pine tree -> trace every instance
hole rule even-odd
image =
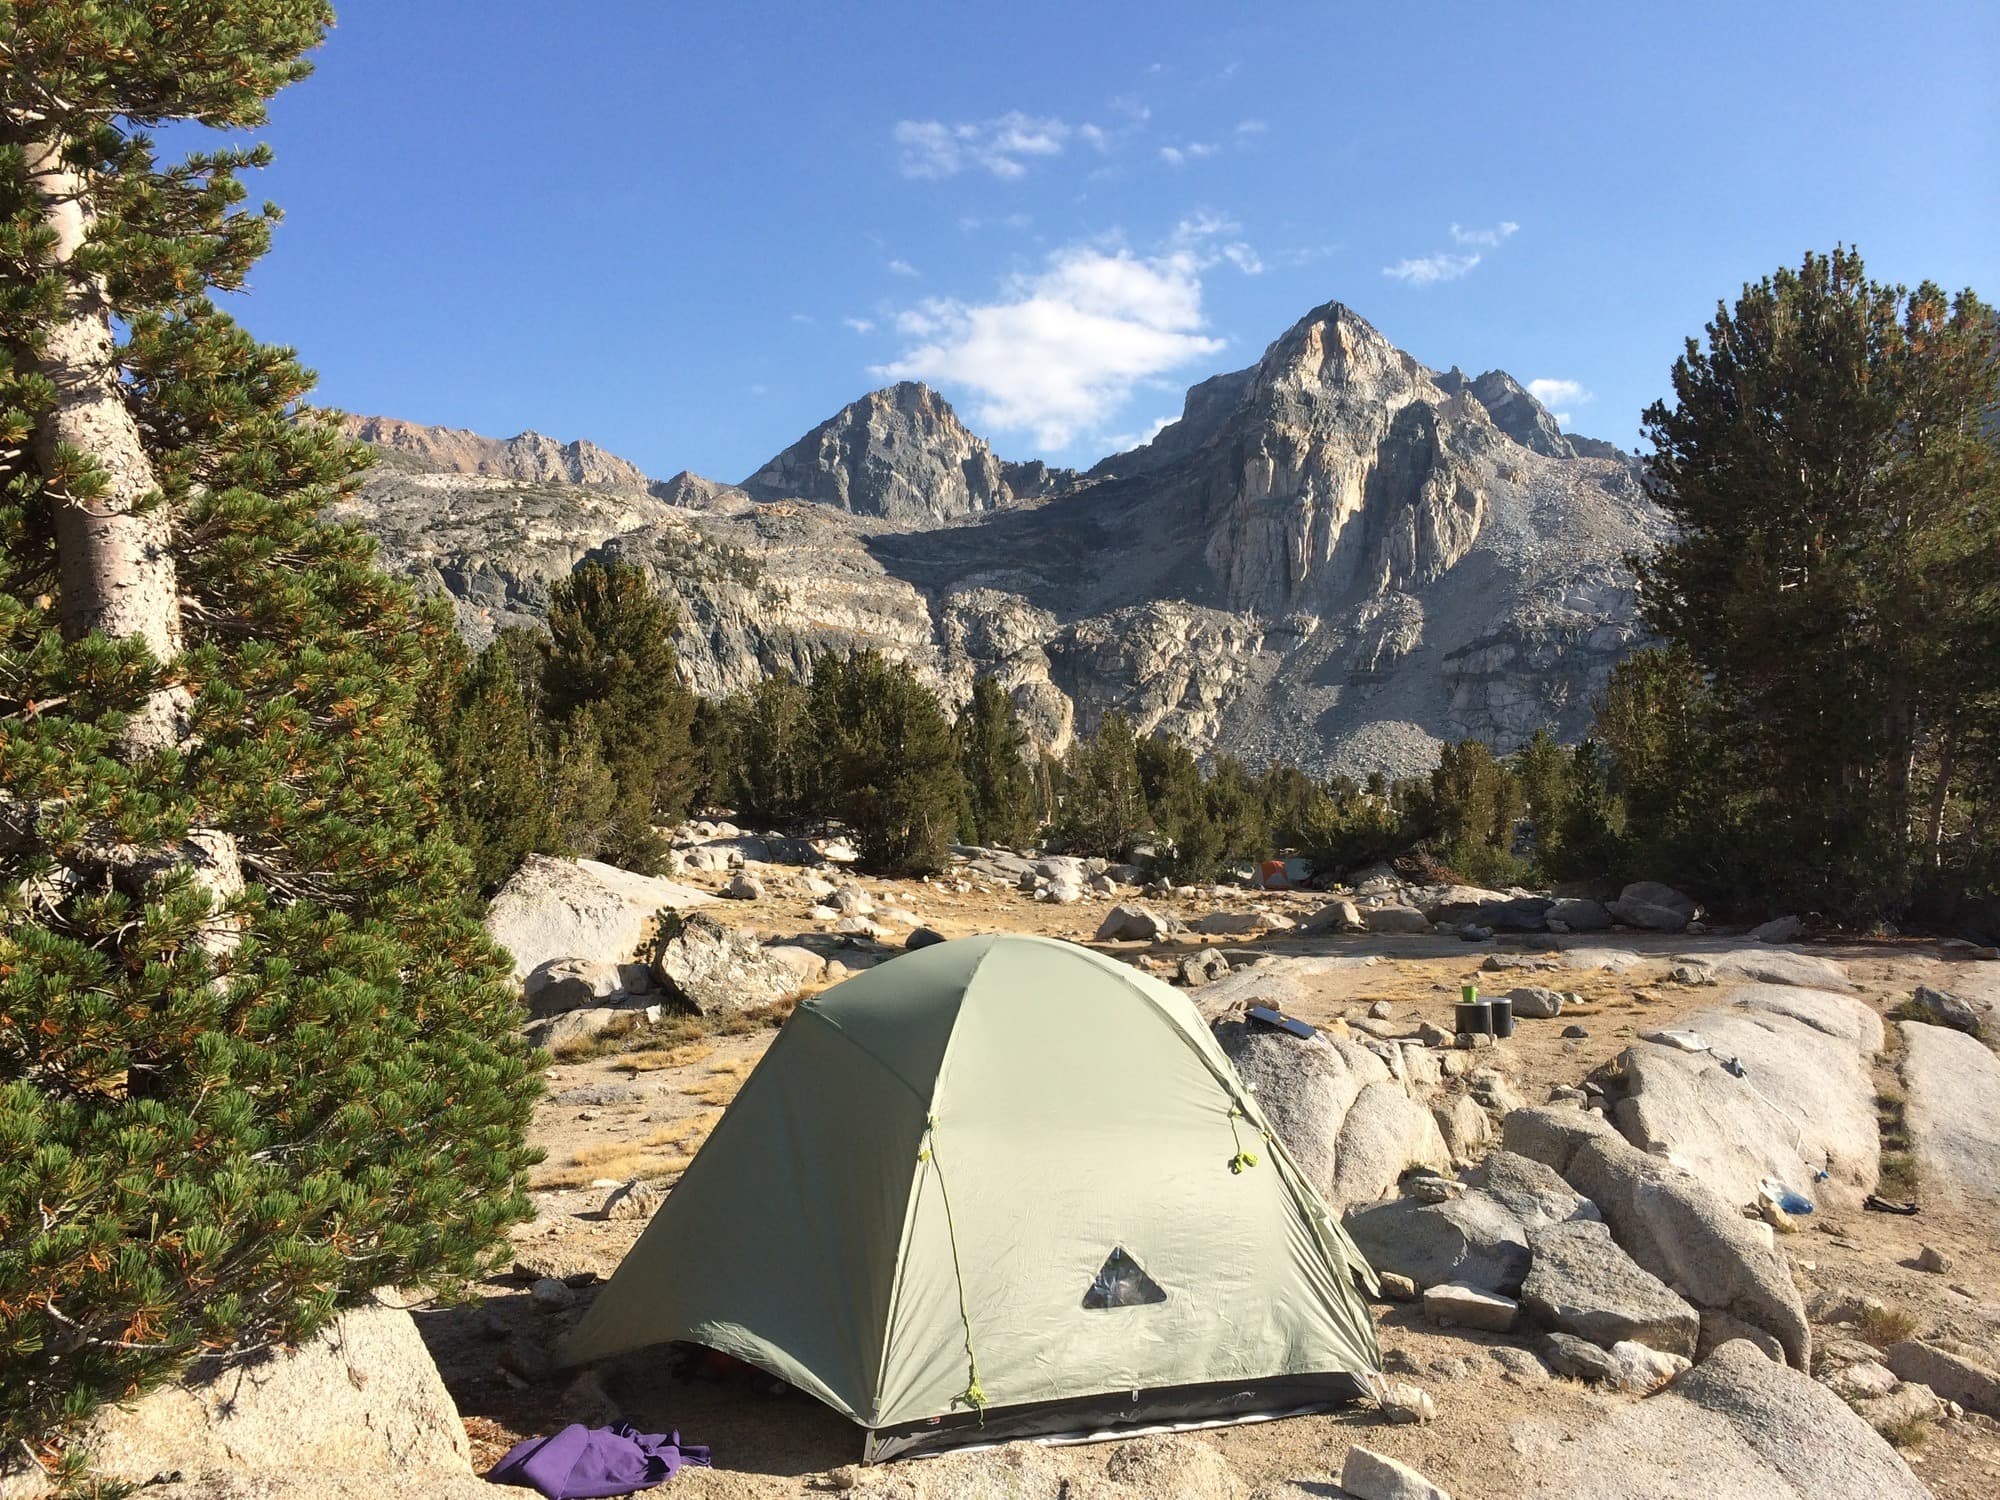
[[[974,684],[972,697],[958,717],[956,728],[961,769],[968,792],[963,837],[966,842],[1019,848],[1031,840],[1037,827],[1034,780],[1028,762],[1027,737],[1006,694],[992,678],[979,678]]]
[[[1211,816],[1207,784],[1195,755],[1176,735],[1158,732],[1135,745],[1135,757],[1144,803],[1148,810],[1156,845],[1155,866],[1159,873],[1174,881],[1212,879],[1225,852],[1226,835]]]
[[[538,746],[510,650],[497,641],[469,659],[463,648],[449,645],[439,660],[437,702],[427,711],[428,728],[454,836],[468,850],[478,886],[489,893],[507,879],[527,854],[544,847],[548,840],[547,766]]]
[[[596,733],[596,751],[616,788],[616,801],[593,844],[579,843],[578,850],[648,874],[662,867],[667,849],[652,825],[684,815],[698,774],[690,730],[694,714],[694,696],[680,681],[673,639],[679,613],[671,601],[655,591],[642,570],[626,562],[588,559],[552,588],[547,618],[549,637],[543,681],[544,710],[559,740],[581,755],[589,751],[576,722],[586,713]],[[586,840],[583,819],[568,817],[572,839]]]
[[[102,1400],[135,1394],[204,1351],[228,1353],[306,1337],[339,1308],[385,1282],[447,1288],[477,1270],[526,1210],[524,1134],[537,1084],[506,962],[474,920],[468,859],[448,837],[438,774],[416,716],[443,626],[375,566],[369,540],[318,518],[367,459],[302,402],[311,379],[286,350],[258,345],[208,301],[209,289],[237,289],[268,239],[268,215],[241,211],[240,173],[266,158],[234,147],[162,163],[146,131],[179,121],[253,127],[331,19],[322,3],[53,1],[8,7],[0,97],[8,128],[0,149],[0,456],[0,1445],[37,1444]]]
[[[1510,884],[1520,873],[1512,852],[1514,828],[1523,806],[1519,784],[1483,741],[1469,739],[1443,747],[1439,766],[1433,771],[1421,799],[1421,820],[1430,830],[1430,842],[1438,858],[1461,878],[1483,884]]]
[[[952,727],[938,700],[907,662],[892,663],[871,649],[847,658],[825,655],[815,665],[808,693],[811,718],[822,752],[816,792],[823,806],[855,832],[863,867],[883,873],[923,874],[943,869],[948,861],[950,839],[961,821],[965,794]]]
[[[2000,712],[1993,673],[1970,669],[2000,642],[2000,464],[1993,437],[2000,396],[2000,333],[1993,311],[1967,290],[1953,297],[1929,282],[1912,291],[1869,281],[1858,254],[1841,248],[1745,287],[1673,366],[1674,398],[1646,411],[1648,491],[1672,521],[1670,539],[1639,563],[1641,612],[1651,630],[1684,649],[1705,683],[1733,789],[1748,799],[1744,852],[1764,867],[1772,896],[1860,916],[1899,914],[1910,903],[1920,869],[1945,863],[1941,829],[1968,766],[1960,754]]]
[[[1522,800],[1534,831],[1537,860],[1546,865],[1557,856],[1566,823],[1571,785],[1572,757],[1547,728],[1540,728],[1513,758],[1512,769],[1520,788]]]
[[[767,826],[790,826],[810,815],[820,773],[820,749],[813,733],[807,689],[788,673],[778,672],[759,681],[746,695],[737,778],[739,811]]]
[[[1105,715],[1094,734],[1075,738],[1063,768],[1060,810],[1051,831],[1054,841],[1071,853],[1123,860],[1130,847],[1149,830],[1150,820],[1139,775],[1135,737],[1129,720],[1115,709]]]

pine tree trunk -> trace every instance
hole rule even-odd
[[[122,391],[108,302],[100,279],[75,275],[67,293],[65,315],[47,330],[39,367],[55,386],[55,404],[39,419],[34,438],[35,458],[44,476],[58,472],[58,449],[72,447],[94,460],[107,480],[103,492],[90,500],[55,495],[62,628],[72,639],[98,630],[113,637],[143,639],[158,660],[171,660],[181,649],[180,607],[168,516],[161,505],[140,510],[140,502],[158,488],[156,475]],[[40,195],[42,223],[56,234],[55,260],[66,266],[86,240],[92,223],[84,179],[61,162],[61,143],[42,141],[27,145],[29,172]],[[167,689],[152,694],[127,724],[121,750],[129,761],[175,744],[183,731],[186,697],[183,690]]]

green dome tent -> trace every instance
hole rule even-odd
[[[980,936],[908,952],[799,1006],[646,1230],[560,1351],[569,1365],[670,1341],[692,1341],[743,1359],[814,1395],[867,1430],[868,1460],[971,1442],[1273,1417],[1353,1399],[1380,1362],[1372,1321],[1352,1278],[1374,1275],[1278,1141],[1186,997],[1134,969],[1071,944],[1021,936]]]

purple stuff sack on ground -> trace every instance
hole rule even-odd
[[[605,1429],[572,1424],[550,1437],[528,1439],[512,1447],[486,1476],[493,1482],[532,1487],[551,1500],[577,1500],[622,1495],[667,1481],[684,1465],[707,1467],[711,1461],[707,1447],[681,1444],[678,1432],[668,1435],[640,1433],[628,1423],[619,1423]]]

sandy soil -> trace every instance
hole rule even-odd
[[[489,1280],[473,1303],[420,1313],[419,1322],[464,1415],[481,1468],[515,1441],[574,1420],[606,1420],[615,1409],[652,1430],[674,1429],[715,1449],[716,1471],[684,1474],[674,1488],[699,1495],[798,1496],[854,1482],[859,1432],[816,1402],[748,1374],[678,1375],[666,1350],[629,1357],[577,1385],[547,1367],[545,1348],[575,1314],[541,1314],[526,1294],[533,1275],[608,1277],[643,1226],[597,1215],[609,1184],[640,1174],[668,1187],[775,1035],[775,1020],[733,1035],[624,1038],[597,1054],[556,1062],[533,1131],[547,1158],[535,1174],[538,1220],[516,1232],[519,1274]],[[1338,1494],[1330,1481],[1352,1441],[1408,1460],[1458,1498],[1515,1494],[1524,1472],[1509,1429],[1525,1419],[1582,1433],[1624,1399],[1544,1376],[1518,1356],[1532,1341],[1432,1329],[1408,1306],[1376,1308],[1386,1362],[1435,1396],[1441,1417],[1430,1427],[1387,1427],[1372,1408],[1204,1433],[1253,1488],[1293,1481],[1286,1495]],[[1610,1060],[1637,1035],[1712,1003],[1717,991],[1670,982],[1668,958],[1720,940],[1612,934],[1604,944],[1644,953],[1648,963],[1623,973],[1588,970],[1492,974],[1479,967],[1493,947],[1438,937],[1209,939],[1235,956],[1268,953],[1367,956],[1376,962],[1312,977],[1299,1014],[1318,1024],[1365,1021],[1370,1005],[1387,1000],[1396,1023],[1450,1025],[1450,1006],[1465,981],[1490,990],[1537,982],[1583,997],[1556,1021],[1524,1021],[1494,1056],[1528,1104]],[[1993,1342],[2000,1327],[2000,1240],[1996,1225],[1922,1213],[1912,1219],[1861,1212],[1815,1215],[1805,1231],[1782,1240],[1807,1299],[1820,1287],[1870,1295],[1906,1312],[1911,1327]],[[1089,940],[1111,899],[1053,907],[989,882],[860,880],[880,900],[892,897],[947,937],[1001,929]],[[1904,1455],[1939,1497],[1986,1500],[2000,1492],[2000,1425],[1976,1416],[1934,1423]],[[1811,950],[1844,961],[1862,996],[1886,1014],[1919,982],[1950,984],[1962,964],[1926,943],[1818,944]],[[802,871],[759,866],[767,896],[720,907],[718,914],[771,940],[800,941],[838,955],[841,941],[809,917]],[[1326,900],[1316,893],[1255,893],[1219,888],[1151,904],[1192,920],[1219,908],[1303,916]],[[1045,1461],[1080,1480],[1102,1476],[1112,1444],[1055,1450]],[[865,1472],[859,1494],[912,1494],[925,1463]],[[1197,945],[1108,945],[1106,950],[1164,967]],[[1945,1250],[1953,1267],[1941,1276],[1914,1269],[1923,1245]],[[892,951],[863,941],[844,950],[856,965]],[[1816,1337],[1855,1335],[1857,1330],[1817,1328]],[[689,877],[719,890],[722,878]],[[1561,1037],[1572,1022],[1589,1035]],[[1893,1082],[1894,1056],[1880,1070]]]

